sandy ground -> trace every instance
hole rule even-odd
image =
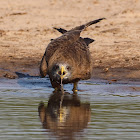
[[[140,80],[140,0],[124,0],[126,1],[118,0],[60,0],[1,0],[0,3],[0,77],[16,78],[18,76],[14,73],[17,72],[27,73],[31,75],[39,75],[39,67],[40,61],[47,45],[50,41],[50,39],[55,38],[60,36],[61,34],[54,30],[52,27],[61,27],[66,29],[70,29],[76,26],[87,22],[96,19],[104,17],[107,19],[95,25],[90,26],[87,30],[82,33],[81,37],[90,37],[96,40],[90,46],[91,51],[94,65],[93,78],[98,78],[112,80]]]

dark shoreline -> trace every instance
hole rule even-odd
[[[98,80],[106,80],[112,82],[110,83],[114,83],[118,81],[123,81],[128,82],[126,81],[130,82],[128,81],[135,82],[140,82],[140,77],[137,73],[140,71],[138,70],[121,69],[116,68],[114,69],[110,69],[107,71],[105,71],[105,68],[93,68],[93,73],[91,79]],[[31,68],[27,67],[29,68],[16,68],[16,71],[13,70],[15,69],[4,69],[0,68],[0,80],[1,78],[14,79],[24,77],[37,77],[35,76],[39,77],[39,68],[35,67]]]

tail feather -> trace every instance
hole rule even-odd
[[[99,22],[104,19],[106,18],[102,18],[92,21],[88,22],[88,23],[78,26],[70,30],[69,31],[78,30],[82,30],[93,24],[95,24]],[[53,28],[63,34],[67,32],[69,32],[66,30],[62,28],[57,28],[55,27]]]
[[[71,30],[82,30],[93,24],[95,24],[99,22],[104,19],[106,18],[102,18],[92,21],[89,22],[83,25],[79,26],[76,27]]]
[[[102,18],[92,21],[89,22],[85,24],[85,28],[93,24],[95,24],[99,22],[104,19],[106,18]]]

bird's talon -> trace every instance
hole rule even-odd
[[[58,88],[55,88],[53,92],[55,93],[58,92]]]
[[[73,89],[73,92],[76,93],[79,91],[77,89]]]

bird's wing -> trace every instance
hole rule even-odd
[[[45,58],[46,56],[46,52],[42,58],[40,66],[40,75],[42,78],[46,76],[47,74],[47,63]]]
[[[95,41],[94,39],[88,38],[83,38],[85,43],[86,43],[87,46],[91,43]]]

